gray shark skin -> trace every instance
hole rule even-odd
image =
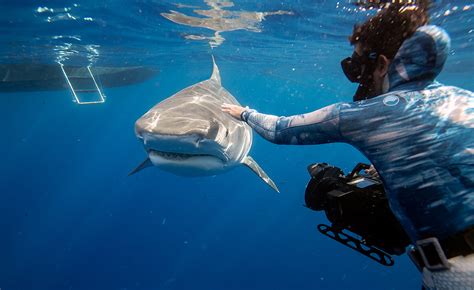
[[[147,167],[155,166],[178,175],[191,176],[214,175],[231,169],[242,164],[251,169],[271,187],[279,193],[277,186],[248,154],[252,144],[252,129],[244,122],[237,120],[221,110],[221,105],[225,103],[240,105],[236,99],[222,86],[219,70],[213,58],[213,72],[211,78],[186,88],[157,104],[135,122],[135,132],[137,137],[143,144],[148,156],[146,160],[130,173],[131,175]]]

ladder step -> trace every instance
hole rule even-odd
[[[86,67],[90,77],[83,78],[85,77],[69,77],[65,69],[63,64],[59,63],[64,76],[67,83],[75,99],[78,104],[97,104],[105,102],[105,97],[99,87],[89,66]],[[73,85],[72,80],[88,80],[92,82],[94,88],[79,89],[74,88],[74,85],[80,84],[78,83]],[[76,93],[97,93],[99,98],[95,100],[89,101],[85,101],[81,100],[79,95]]]

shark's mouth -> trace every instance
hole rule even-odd
[[[186,160],[195,157],[212,157],[221,159],[213,155],[207,154],[191,154],[185,153],[169,152],[153,150],[150,150],[149,153],[162,158],[169,160]]]

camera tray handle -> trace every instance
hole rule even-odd
[[[324,224],[319,224],[318,227],[319,232],[332,239],[360,253],[381,264],[385,266],[393,266],[394,262],[393,258],[388,254],[377,248],[369,244],[365,244],[360,240],[345,233],[340,229],[336,227],[332,227]]]
[[[370,165],[368,164],[362,163],[358,163],[354,168],[350,174],[345,178],[350,179],[352,179],[356,177],[359,173],[361,170],[365,170],[370,168]]]

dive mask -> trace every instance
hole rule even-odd
[[[371,75],[375,69],[375,65],[377,58],[377,53],[373,52],[368,54],[360,55],[354,52],[351,57],[348,57],[342,60],[341,63],[342,69],[347,78],[352,82],[361,83],[367,83],[371,79]]]
[[[358,83],[360,84],[353,98],[353,101],[358,101],[371,98],[376,95],[373,89],[373,77],[372,75],[376,67],[377,53],[373,52],[368,54],[360,55],[354,52],[352,56],[344,59],[341,62],[342,69],[347,78],[352,82]]]

